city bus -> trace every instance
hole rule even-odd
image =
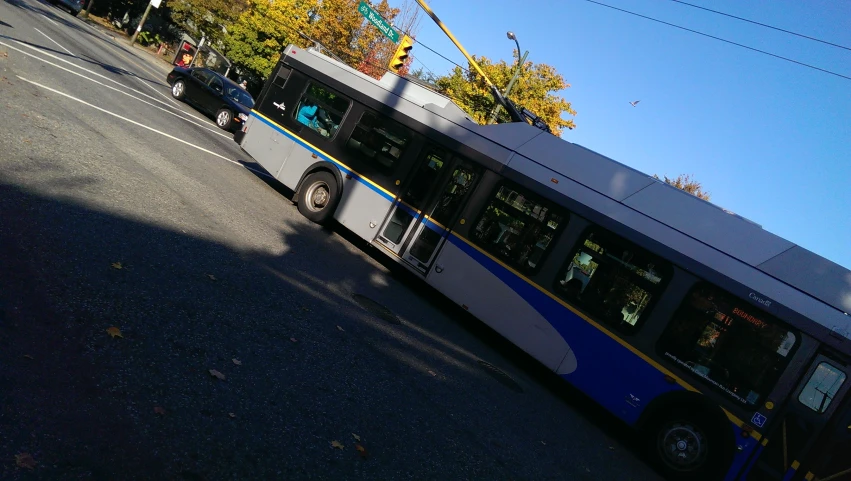
[[[282,53],[236,141],[269,175],[293,191],[298,211],[316,224],[337,223],[376,247],[637,431],[653,462],[668,479],[848,481],[851,477],[851,370],[851,272],[766,230],[755,223],[588,149],[523,122],[478,125],[446,97],[417,82],[389,73],[376,80],[316,51],[289,45]]]

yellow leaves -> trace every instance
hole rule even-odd
[[[34,459],[31,454],[27,453],[21,453],[15,455],[16,463],[18,467],[32,470],[38,465]]]
[[[359,444],[355,444],[355,448],[358,452],[359,455],[364,458],[368,456],[368,452],[366,450],[363,446]]]
[[[209,372],[211,376],[223,381],[224,380],[226,379],[226,376],[222,373],[214,369],[210,369]]]
[[[340,441],[334,440],[330,443],[332,448],[334,448],[342,450],[344,449],[344,445],[339,442]]]
[[[166,410],[163,407],[157,406],[153,408],[154,413],[160,415],[164,415],[166,414]]]
[[[233,358],[232,361],[235,365],[242,365],[242,362],[235,358]]]
[[[124,269],[124,267],[121,262],[114,262],[110,265],[115,269],[120,270]]]
[[[117,327],[113,326],[109,328],[105,331],[113,338],[117,338],[115,337],[123,338],[123,336],[121,330]]]

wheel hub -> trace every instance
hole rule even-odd
[[[695,426],[685,423],[674,423],[660,431],[659,446],[661,452],[666,463],[673,468],[682,471],[690,471],[696,468],[705,461],[707,453],[707,444],[704,434]]]
[[[320,187],[315,189],[312,195],[312,202],[315,206],[320,208],[324,207],[327,203],[328,199],[328,193],[327,189],[323,187]]]

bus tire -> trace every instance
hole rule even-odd
[[[338,202],[339,198],[336,179],[332,173],[323,170],[315,172],[307,176],[303,181],[299,189],[297,204],[299,212],[305,217],[315,223],[322,225],[327,224],[332,218]]]
[[[686,480],[703,481],[722,480],[731,464],[733,452],[725,438],[723,429],[728,426],[714,424],[709,416],[703,416],[698,409],[677,409],[660,417],[645,429],[646,447],[666,479],[676,481]]]

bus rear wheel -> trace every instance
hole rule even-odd
[[[297,204],[299,212],[305,217],[317,224],[325,224],[330,221],[335,211],[338,199],[337,186],[336,178],[330,173],[326,171],[319,171],[311,174],[303,181],[299,191]]]
[[[722,479],[725,472],[724,468],[729,466],[731,460],[725,448],[721,427],[708,424],[706,418],[687,410],[674,412],[657,421],[648,432],[647,447],[653,447],[653,456],[666,478],[672,480],[683,480],[706,481]]]

